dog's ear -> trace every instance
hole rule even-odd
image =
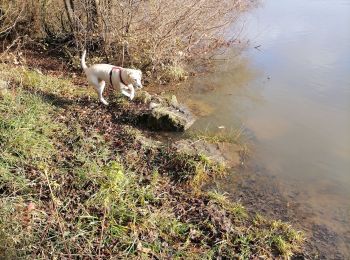
[[[130,77],[132,76],[132,71],[128,69],[125,69],[127,76]]]

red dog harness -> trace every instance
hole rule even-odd
[[[113,88],[112,75],[112,74],[114,70],[118,70],[119,72],[119,78],[121,83],[122,83],[126,86],[128,85],[123,81],[122,76],[122,69],[124,68],[120,67],[113,67],[110,72],[109,74],[110,76],[110,83]]]

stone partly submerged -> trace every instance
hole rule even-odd
[[[171,98],[164,98],[157,95],[152,96],[148,92],[142,91],[137,95],[136,100],[142,104],[147,106],[146,108],[141,110],[137,116],[139,123],[143,126],[148,128],[152,130],[161,131],[184,131],[188,129],[195,121],[195,116],[190,112],[188,108],[183,105],[179,104],[174,94]]]
[[[225,165],[226,167],[231,168],[239,166],[241,163],[241,155],[240,157],[241,148],[239,145],[227,142],[211,143],[204,140],[199,140],[183,139],[185,140],[180,140],[174,143],[172,147],[176,149],[177,152],[186,154],[191,155],[201,154],[207,157],[213,162]]]
[[[227,142],[220,142],[212,143],[208,141],[203,140],[187,139],[182,139],[172,143],[171,145],[152,139],[143,135],[142,131],[136,129],[128,126],[128,130],[131,135],[134,136],[134,141],[139,145],[145,150],[149,149],[156,150],[162,150],[166,149],[170,147],[173,152],[180,154],[192,156],[203,155],[212,163],[230,168],[238,167],[242,165],[242,160],[241,155],[242,147],[238,144]]]

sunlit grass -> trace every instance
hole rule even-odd
[[[219,193],[216,191],[211,191],[207,193],[209,197],[210,198],[220,204],[222,207],[233,215],[235,219],[242,220],[248,218],[248,214],[244,206],[239,203],[234,203],[229,200],[224,194]]]
[[[78,97],[89,94],[93,93],[91,88],[82,88],[75,85],[67,78],[58,78],[54,76],[49,75],[45,75],[35,70],[31,70],[26,67],[14,67],[1,63],[0,64],[0,77],[4,80],[14,84],[19,87],[26,88],[35,91],[42,91],[48,94],[52,95],[56,95],[62,98]]]

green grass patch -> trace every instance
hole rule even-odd
[[[92,93],[91,88],[82,88],[78,87],[72,83],[70,79],[64,78],[60,78],[53,76],[49,75],[45,75],[35,70],[31,70],[25,67],[14,67],[4,64],[0,64],[0,77],[4,80],[9,82],[18,87],[30,89],[36,91],[41,91],[51,96],[51,97],[56,96],[62,98],[80,97]]]
[[[60,124],[52,122],[51,118],[53,111],[53,107],[34,94],[28,93],[20,89],[17,89],[2,97],[0,104],[0,173],[0,188],[6,186],[9,191],[15,192],[30,189],[32,180],[26,179],[26,172],[41,168],[50,163],[52,156],[55,156],[54,139],[55,134],[60,128]]]
[[[171,176],[176,182],[185,183],[192,187],[195,192],[200,192],[202,187],[208,180],[213,179],[219,177],[223,177],[227,173],[225,165],[221,163],[214,161],[207,156],[202,154],[193,155],[185,153],[179,152],[173,152],[168,155],[169,157],[169,162],[167,165],[167,167],[172,169]]]
[[[209,191],[207,194],[211,200],[215,201],[216,202],[233,215],[235,219],[243,220],[248,218],[248,214],[244,206],[239,203],[232,203],[225,195],[225,194],[218,193],[217,191]]]

